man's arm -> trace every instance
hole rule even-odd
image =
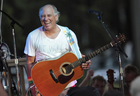
[[[35,61],[35,56],[32,56],[26,55],[27,65],[27,75],[29,79],[31,76],[31,69],[33,65],[32,63]],[[36,90],[34,84],[33,83],[28,85],[31,86],[29,87],[34,86],[31,88],[32,96],[36,96]]]
[[[94,72],[91,68],[89,71],[88,69],[86,76],[82,82],[80,83],[79,87],[83,86],[87,86],[88,83],[92,75],[93,77],[94,73]]]
[[[35,60],[35,56],[32,56],[26,55],[27,65],[27,76],[30,77],[31,77],[31,67],[34,65],[32,64]]]

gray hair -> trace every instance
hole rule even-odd
[[[45,5],[39,9],[39,16],[41,19],[41,15],[43,14],[41,14],[44,7],[49,5],[53,7],[53,11],[54,15],[57,15],[58,13],[58,21],[57,19],[56,23],[59,21],[60,13],[54,5],[50,4],[47,4]]]

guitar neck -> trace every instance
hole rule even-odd
[[[71,64],[72,67],[74,68],[82,64],[83,63],[84,63],[89,60],[91,59],[99,54],[100,54],[104,51],[105,51],[111,47],[113,47],[111,43],[109,44],[108,44],[104,46],[99,49],[98,49],[93,52],[78,60],[72,63]]]

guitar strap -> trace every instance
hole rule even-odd
[[[70,47],[74,53],[77,57],[79,59],[82,57],[80,51],[79,52],[78,47],[75,42],[70,32],[70,30],[67,26],[66,28],[66,32],[65,30],[64,33],[70,46]]]

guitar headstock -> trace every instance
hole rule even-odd
[[[125,42],[126,38],[124,34],[120,34],[118,35],[120,36],[116,35],[116,41],[121,44],[123,42]],[[113,41],[111,43],[112,46],[116,45],[116,43],[117,42]]]
[[[116,35],[117,42],[121,42],[119,43],[124,42],[125,42],[126,38],[124,34],[119,34],[119,36]]]
[[[114,70],[110,69],[107,71],[106,71],[108,79],[108,83],[112,85],[113,87],[114,79],[114,72],[115,74]]]

